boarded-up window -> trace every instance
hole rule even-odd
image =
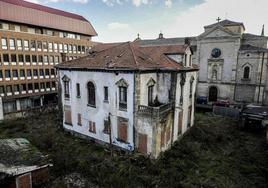
[[[65,106],[64,110],[65,124],[73,125],[72,124],[71,109],[69,106]]]
[[[179,111],[179,115],[178,119],[179,117],[178,128],[178,134],[181,134],[182,132],[183,116],[183,111],[181,111],[180,113]]]
[[[138,151],[145,154],[147,153],[147,136],[148,135],[139,133],[138,136],[139,140],[137,141],[139,142],[138,145]]]
[[[89,132],[96,133],[96,129],[95,122],[89,121]]]
[[[31,188],[32,186],[30,174],[26,174],[24,175],[23,175],[19,177],[18,178],[18,187],[21,188]]]
[[[82,121],[81,114],[79,112],[77,117],[78,119],[77,120],[77,124],[81,126],[82,125]]]
[[[118,140],[123,142],[127,142],[128,140],[128,120],[124,118],[118,118]]]

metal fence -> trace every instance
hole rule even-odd
[[[238,119],[239,119],[239,115],[240,113],[239,109],[232,108],[230,107],[214,106],[213,107],[213,112],[215,115],[219,115],[231,118]]]

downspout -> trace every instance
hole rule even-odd
[[[238,79],[237,81],[238,68],[239,54],[240,54],[238,50],[237,60],[236,65],[235,81],[235,85],[234,92],[233,100],[236,101],[236,91],[237,85]]]
[[[262,60],[261,71],[260,77],[259,88],[258,94],[257,103],[259,103],[260,92],[261,90],[262,78],[263,66],[264,62],[264,58],[265,52],[263,52]]]
[[[137,116],[136,100],[136,75],[135,71],[133,75],[134,81],[134,85],[133,100],[134,98],[133,103],[133,110],[134,114],[133,119],[133,148],[134,146],[133,150],[135,150],[135,128]]]

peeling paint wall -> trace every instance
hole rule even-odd
[[[134,75],[129,73],[127,74],[120,74],[101,72],[91,72],[73,71],[61,70],[59,76],[62,87],[63,85],[62,77],[65,75],[70,79],[70,99],[65,101],[64,94],[62,94],[62,106],[71,106],[71,112],[72,126],[68,125],[64,123],[64,128],[90,137],[106,143],[110,142],[109,134],[106,134],[103,132],[104,128],[104,120],[108,120],[109,113],[111,113],[111,134],[112,140],[112,144],[128,150],[134,150],[133,135],[133,118],[134,110],[133,106],[134,90]],[[128,84],[127,93],[127,111],[123,111],[119,110],[119,90],[116,84],[122,77]],[[123,118],[128,119],[128,143],[121,142],[117,140],[118,136],[117,134],[118,118]],[[96,96],[96,108],[88,106],[88,97],[87,84],[89,81],[93,82],[95,86]],[[108,86],[109,98],[108,102],[104,102],[104,86]],[[96,133],[89,132],[89,121],[95,122]],[[80,87],[81,97],[76,97],[76,84],[79,83]],[[82,125],[78,125],[78,113],[81,114],[81,121]]]

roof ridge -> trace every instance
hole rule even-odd
[[[138,64],[135,53],[134,52],[134,51],[130,42],[128,42],[129,46],[131,50],[132,55],[137,68],[139,67]],[[134,45],[134,44],[133,43],[133,45]]]
[[[95,52],[98,53],[103,52],[112,48],[116,48],[116,47],[129,43],[127,42],[123,42],[121,43],[117,43],[119,44],[113,43],[109,43],[112,44],[117,44],[114,46],[109,47],[105,49],[103,49],[102,50]],[[100,45],[102,45],[101,43]]]

